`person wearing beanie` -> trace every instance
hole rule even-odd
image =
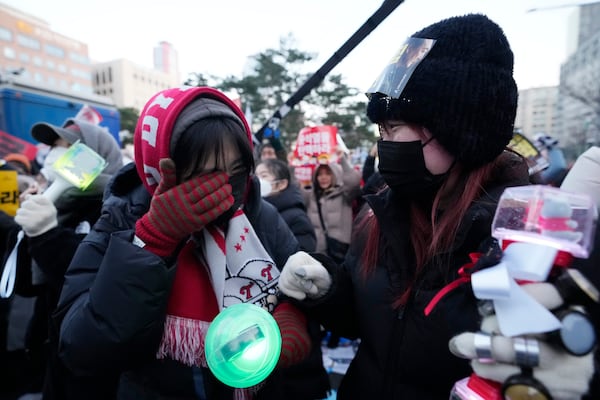
[[[520,371],[513,349],[490,344],[488,356],[496,360],[495,364],[479,362],[473,352],[474,333],[481,329],[499,335],[491,326],[482,326],[477,302],[470,284],[461,284],[463,267],[472,262],[471,255],[488,252],[491,227],[498,201],[505,188],[530,184],[525,158],[505,148],[512,137],[518,92],[513,76],[513,53],[501,28],[483,14],[471,14],[445,19],[416,32],[407,40],[408,44],[431,40],[427,53],[409,70],[398,64],[398,53],[368,91],[367,116],[379,127],[378,170],[387,187],[365,197],[366,202],[354,221],[353,236],[347,256],[341,265],[323,255],[300,252],[290,257],[279,280],[280,290],[297,301],[326,328],[344,337],[360,339],[360,344],[337,393],[337,399],[448,399],[454,383],[474,373],[500,383]],[[540,338],[540,364],[532,369],[530,380],[547,389],[555,399],[578,398],[586,392],[593,371],[592,354],[576,358],[560,348],[552,349]],[[535,283],[542,304],[560,304],[565,302],[550,283]]]
[[[2,158],[20,174],[27,175],[32,175],[31,161],[23,154],[15,153],[9,153]]]
[[[51,322],[51,315],[57,305],[65,273],[78,246],[89,232],[91,227],[100,216],[104,190],[109,180],[122,166],[119,147],[116,141],[104,128],[75,119],[69,119],[60,127],[41,122],[32,126],[32,137],[51,148],[44,161],[43,172],[46,183],[42,185],[30,185],[20,196],[21,203],[7,237],[8,251],[3,255],[2,266],[8,265],[8,260],[13,249],[16,253],[16,278],[14,290],[17,295],[35,298],[34,314],[28,324],[26,351],[33,366],[41,371],[43,387],[30,387],[29,392],[42,391],[44,399],[64,399],[63,367],[57,356],[58,332]],[[72,187],[64,191],[54,203],[43,194],[43,189],[57,177],[51,164],[78,140],[85,144],[107,161],[108,165],[85,191]],[[34,381],[33,373],[30,381]],[[22,235],[22,240],[16,239]]]
[[[293,377],[284,370],[306,358],[311,345],[306,328],[306,317],[288,302],[279,302],[276,290],[281,268],[289,256],[299,249],[297,241],[275,208],[261,198],[259,182],[255,175],[251,132],[242,112],[225,94],[213,88],[184,86],[162,90],[154,95],[143,108],[134,133],[135,162],[124,165],[106,190],[102,215],[78,250],[65,276],[65,283],[55,315],[55,322],[60,328],[60,356],[70,373],[71,399],[266,399],[295,398]],[[220,382],[208,367],[205,351],[205,336],[212,321],[224,308],[237,303],[252,303],[271,312],[281,330],[282,348],[277,367],[263,382],[248,388],[232,388]],[[317,398],[327,392],[316,386],[307,386],[314,391],[305,398]]]

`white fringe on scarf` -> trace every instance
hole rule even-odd
[[[162,340],[156,356],[159,359],[170,358],[189,366],[195,366],[207,367],[205,352],[205,337],[210,323],[208,322],[167,315],[164,327],[164,331]]]
[[[208,322],[167,315],[164,326],[163,337],[159,348],[156,355],[157,359],[170,358],[189,366],[200,366],[208,369],[205,353],[205,337],[210,323]],[[239,388],[234,389],[234,400],[252,400],[253,396],[263,384],[262,382],[254,387],[241,389]]]

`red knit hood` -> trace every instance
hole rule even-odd
[[[185,107],[198,98],[209,98],[226,106],[239,118],[247,134],[250,145],[253,147],[252,134],[242,110],[224,94],[216,89],[207,87],[183,87],[163,90],[154,95],[144,106],[137,123],[134,136],[135,162],[138,174],[147,189],[152,195],[160,180],[159,165],[160,159],[172,157],[174,149],[181,132],[173,132],[177,121]],[[204,118],[212,116],[210,108],[206,112],[197,114],[197,118],[186,123],[186,128],[192,123]]]

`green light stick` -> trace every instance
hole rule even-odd
[[[238,303],[230,306],[221,311],[213,321],[208,329],[205,340],[205,350],[208,367],[221,382],[235,388],[245,388],[256,385],[268,377],[278,362],[281,350],[281,335],[277,323],[270,313],[256,305],[248,303]]]
[[[58,159],[51,165],[58,175],[55,180],[42,194],[55,202],[66,189],[74,186],[83,191],[97,178],[107,165],[107,162],[97,153],[89,147],[79,141],[77,141]]]

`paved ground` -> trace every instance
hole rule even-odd
[[[339,343],[338,347],[332,349],[327,347],[327,342],[325,339],[322,345],[323,363],[330,377],[331,386],[333,390],[330,396],[326,400],[336,400],[336,392],[343,377],[346,372],[349,365],[354,356],[359,341],[352,341],[342,338]]]

